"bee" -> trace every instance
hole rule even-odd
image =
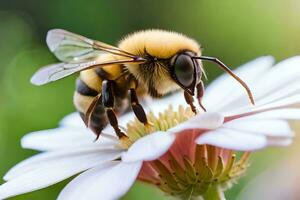
[[[148,121],[144,110],[138,99],[148,95],[155,98],[166,96],[165,95],[176,90],[182,90],[187,103],[195,114],[197,111],[193,100],[195,95],[201,108],[205,111],[205,109],[201,102],[204,92],[204,87],[202,79],[202,75],[204,72],[201,60],[215,62],[241,84],[245,89],[252,104],[254,104],[254,100],[251,92],[247,85],[224,64],[218,59],[214,57],[202,56],[200,46],[196,41],[180,33],[161,30],[147,30],[136,32],[127,36],[118,43],[117,47],[98,41],[90,39],[68,31],[59,29],[53,29],[48,32],[46,40],[48,46],[50,50],[61,62],[43,67],[33,75],[31,82],[36,85],[41,85],[61,79],[77,72],[81,72],[76,81],[76,90],[74,94],[74,104],[86,125],[95,133],[98,138],[105,126],[109,123],[113,127],[116,134],[120,139],[127,136],[119,127],[118,123],[117,116],[123,113],[129,106],[129,102],[134,113],[138,120],[146,126],[151,126],[151,122]]]

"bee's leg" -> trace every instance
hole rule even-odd
[[[130,96],[131,106],[134,113],[138,120],[142,123],[147,127],[149,128],[153,125],[147,120],[147,118],[146,114],[143,108],[139,103],[135,89],[131,88],[130,91]]]
[[[99,102],[100,100],[101,102],[101,93],[100,93],[95,97],[94,98],[87,110],[83,119],[84,122],[87,127],[90,127],[91,119],[91,117],[94,112],[96,107]]]
[[[96,135],[97,136],[95,140],[97,140],[100,136],[102,132],[102,130],[106,127],[109,122],[106,116],[106,109],[102,104],[101,97],[95,107],[90,119],[89,126],[89,127]]]
[[[104,127],[106,126],[107,122],[104,117],[105,112],[103,112],[103,108],[101,100],[101,93],[99,93],[93,100],[88,108],[86,112],[82,117],[83,120],[86,126],[92,130],[96,135],[96,139],[94,140],[98,140]],[[99,109],[100,107],[100,111]]]
[[[196,87],[197,91],[197,97],[199,106],[206,112],[206,110],[202,103],[202,98],[204,94],[204,85],[202,81],[200,81],[197,85]]]
[[[106,108],[106,114],[109,121],[109,122],[114,129],[117,135],[120,139],[126,137],[127,137],[125,133],[123,133],[119,127],[117,118],[115,113],[113,109],[114,105],[114,99],[115,101],[114,94],[114,90],[113,92],[114,84],[115,84],[114,81],[108,80],[104,80],[102,83],[102,102],[103,104]]]
[[[197,114],[197,111],[195,106],[193,102],[194,102],[193,96],[191,96],[188,92],[184,91],[184,95],[186,103],[190,105],[192,111],[196,114]]]
[[[104,106],[102,105],[101,94],[96,95],[85,112],[78,111],[82,119],[87,127],[92,131],[93,131],[96,136],[96,139],[94,140],[98,140],[105,126],[109,123],[107,118],[106,115],[106,111]]]

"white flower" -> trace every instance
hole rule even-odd
[[[128,141],[120,141],[114,136],[112,127],[108,126],[98,141],[94,142],[94,135],[86,128],[77,114],[72,114],[63,119],[59,128],[31,133],[25,136],[21,141],[22,147],[41,151],[43,152],[17,164],[3,177],[7,182],[0,186],[0,199],[2,199],[43,188],[61,181],[79,173],[63,190],[58,197],[59,200],[74,200],[95,199],[108,200],[117,199],[126,193],[137,179],[150,178],[152,182],[156,181],[165,181],[166,186],[159,187],[166,192],[173,192],[172,184],[175,180],[175,190],[178,185],[171,173],[169,178],[166,174],[172,171],[172,166],[166,171],[163,161],[167,157],[174,156],[173,161],[178,161],[187,170],[191,165],[193,171],[193,165],[200,165],[193,156],[197,156],[198,148],[206,148],[204,158],[211,156],[214,160],[202,165],[202,169],[208,166],[209,177],[196,173],[198,182],[192,184],[202,184],[199,176],[204,179],[217,178],[221,181],[235,166],[231,150],[250,151],[261,149],[273,145],[288,145],[292,142],[293,133],[288,124],[288,120],[300,120],[300,109],[296,108],[300,101],[300,57],[294,57],[283,61],[272,67],[274,61],[272,57],[261,57],[239,68],[235,71],[251,88],[255,98],[256,106],[252,106],[248,101],[243,89],[228,75],[223,75],[209,85],[204,96],[203,103],[208,112],[193,116],[189,110],[180,107],[178,113],[170,108],[163,114],[158,115],[158,112],[165,110],[170,103],[175,108],[186,103],[181,94],[175,94],[167,98],[155,101],[150,107],[152,112],[149,116],[155,123],[156,132],[149,134],[136,122],[128,122],[134,118],[132,112],[121,117],[119,121],[122,127],[127,127]],[[195,144],[209,144],[220,148]],[[154,163],[155,167],[149,168]],[[165,174],[157,174],[163,171]],[[200,195],[203,191],[197,191]]]

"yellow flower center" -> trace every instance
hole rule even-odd
[[[193,116],[195,114],[191,111],[190,107],[184,108],[183,106],[179,106],[177,110],[174,110],[172,106],[170,105],[165,111],[161,112],[160,112],[157,117],[153,112],[150,112],[147,116],[147,118],[151,124],[151,126],[145,126],[143,123],[139,122],[137,118],[136,118],[132,121],[130,121],[127,125],[127,130],[126,132],[127,138],[122,139],[120,144],[123,148],[127,149],[136,141],[142,137],[157,131],[166,131],[171,128],[185,121],[186,121]]]

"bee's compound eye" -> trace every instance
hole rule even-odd
[[[173,72],[175,76],[179,83],[186,87],[190,86],[193,82],[194,69],[194,65],[192,60],[190,56],[185,54],[181,54],[177,56],[177,57],[174,64],[174,70]]]

